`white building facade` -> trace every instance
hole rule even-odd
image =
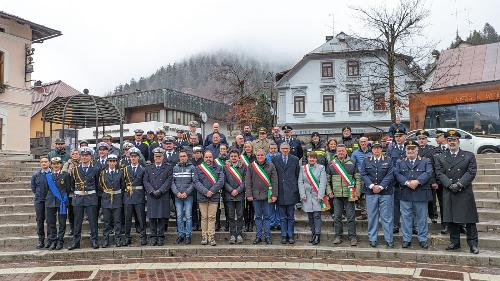
[[[278,95],[277,124],[282,125],[287,124],[292,126],[296,135],[308,135],[315,131],[327,135],[340,135],[343,126],[350,126],[354,134],[387,131],[392,122],[389,109],[389,90],[385,65],[378,54],[368,45],[341,32],[335,37],[327,37],[327,42],[318,48],[304,56],[302,60],[282,76],[276,84]],[[409,118],[407,107],[407,95],[414,90],[418,80],[412,75],[403,75],[409,73],[407,65],[402,64],[397,66],[396,73],[396,88],[402,107],[398,110],[403,122],[408,122]]]

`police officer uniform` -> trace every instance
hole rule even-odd
[[[146,191],[147,216],[149,220],[150,230],[150,243],[153,247],[154,245],[163,246],[165,239],[164,233],[165,231],[165,226],[170,214],[170,191],[173,174],[173,170],[172,166],[164,162],[158,165],[153,163],[146,168],[144,179],[144,187]],[[156,155],[164,155],[165,151],[161,148],[157,148],[152,152]]]
[[[443,221],[447,223],[450,236],[450,243],[446,250],[455,250],[460,248],[460,231],[461,225],[465,224],[467,240],[471,253],[478,254],[478,235],[476,225],[479,221],[474,195],[472,187],[472,183],[476,175],[477,167],[475,155],[471,152],[460,149],[453,152],[449,150],[435,157],[436,175],[443,187]],[[449,130],[446,134],[448,142],[459,139],[461,135],[457,130]]]
[[[149,148],[148,144],[142,141],[138,142],[134,140],[133,145],[140,150],[145,160],[149,160]],[[141,134],[141,135],[145,132],[141,129],[138,129],[134,130],[135,135],[136,134]]]
[[[299,161],[303,156],[303,150],[301,142],[295,138],[291,137],[292,138],[288,138],[284,135],[281,140],[280,145],[284,142],[288,143],[290,147],[290,154],[291,154],[299,158]],[[283,131],[289,132],[293,130],[291,126],[285,124],[282,128]]]
[[[112,229],[114,230],[115,246],[119,248],[122,244],[121,239],[121,217],[123,200],[122,200],[124,185],[124,178],[123,173],[119,168],[117,163],[114,169],[108,166],[108,168],[101,170],[99,177],[99,187],[102,193],[102,202],[104,227],[103,234],[103,242],[102,246],[105,248],[109,246],[109,235]],[[110,153],[106,161],[114,161],[118,162],[118,156]]]
[[[394,170],[397,181],[401,187],[400,207],[402,219],[402,231],[403,236],[402,247],[407,248],[411,245],[412,231],[413,227],[416,226],[420,246],[424,249],[428,249],[428,225],[427,220],[428,202],[432,200],[432,193],[430,184],[430,180],[433,172],[432,165],[429,159],[416,155],[415,159],[406,158],[398,161]],[[409,140],[405,142],[405,149],[416,149],[418,145],[414,140]],[[418,185],[413,189],[412,181],[418,181]]]
[[[177,150],[173,149],[169,151],[162,149],[164,152],[164,163],[167,164],[171,165],[172,167],[176,165],[179,161],[179,155]],[[164,144],[174,144],[175,146],[175,141],[174,137],[168,136],[164,138],[163,143]]]
[[[430,160],[433,167],[433,171],[430,180],[430,184],[436,184],[436,180],[434,170],[434,152],[436,148],[435,146],[428,144],[424,146],[419,146],[418,153],[420,157],[426,158]],[[432,193],[432,200],[428,204],[428,215],[432,222],[433,223],[437,223],[438,214],[437,210],[436,197],[436,190],[431,187]],[[416,134],[416,138],[429,138],[429,133],[424,130],[419,130]]]
[[[50,245],[49,250],[62,250],[64,243],[64,239],[66,227],[66,221],[69,202],[68,200],[68,196],[70,189],[70,183],[71,181],[69,173],[60,170],[56,172],[53,169],[50,175],[51,182],[49,181],[48,174],[46,174],[47,179],[48,189],[45,202],[48,240]],[[59,163],[62,167],[62,160],[58,157],[54,157],[51,161],[52,164]],[[56,227],[56,222],[60,223],[57,229]]]
[[[106,158],[101,158],[97,152],[96,154],[96,158],[94,162],[95,163],[95,167],[101,171],[107,169],[107,159],[109,152],[109,146],[106,142],[101,142],[96,145],[96,149],[97,151],[104,150],[106,151]],[[101,189],[97,189],[98,202],[97,206],[97,210],[98,218],[101,214],[102,198],[102,191]]]
[[[181,133],[183,134],[182,137],[176,137],[175,140],[175,145],[177,150],[179,150],[183,148],[183,147],[188,145],[188,141],[185,138],[184,131],[182,129],[178,129],[177,128],[176,133]]]
[[[399,229],[401,225],[400,218],[400,194],[401,188],[400,184],[396,180],[394,187],[394,233],[399,233]],[[406,154],[404,146],[404,143],[399,144],[395,143],[390,148],[386,154],[391,160],[393,167],[396,167],[397,161],[405,158]],[[400,131],[396,130],[395,135],[405,135],[405,133]]]
[[[141,245],[147,245],[146,229],[145,194],[143,183],[145,168],[138,163],[136,166],[130,164],[123,168],[125,187],[125,192],[123,197],[125,213],[125,238],[123,246],[131,245],[131,231],[132,217],[133,213],[137,214],[135,218],[138,223],[138,229],[140,236]],[[140,151],[134,147],[129,150],[129,155],[136,155],[140,156]]]
[[[91,231],[90,238],[92,247],[95,249],[99,248],[98,241],[98,215],[97,210],[98,198],[96,193],[98,189],[99,168],[90,163],[87,167],[82,163],[72,169],[71,189],[74,194],[72,202],[74,213],[74,232],[72,244],[69,248],[69,250],[80,248],[81,233],[84,216],[84,211],[87,215]],[[92,155],[92,149],[88,147],[84,147],[79,150],[81,155]]]

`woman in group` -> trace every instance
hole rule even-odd
[[[326,186],[326,177],[325,166],[316,163],[318,158],[316,152],[310,152],[307,156],[307,164],[301,167],[301,170],[298,182],[300,195],[302,203],[302,209],[308,214],[309,224],[311,228],[311,238],[310,243],[316,245],[320,243],[321,227],[321,211],[323,203],[322,201],[325,194]]]
[[[245,232],[249,232],[253,231],[254,221],[254,210],[252,202],[249,201],[245,199],[244,206],[244,211],[243,215],[245,224]],[[253,147],[252,143],[249,141],[244,143],[243,151],[241,155],[240,154],[240,159],[243,165],[248,169],[249,165],[256,159],[254,154],[253,153]]]
[[[327,163],[328,163],[333,160],[336,154],[337,140],[333,138],[332,138],[328,140],[327,144],[326,148],[327,147],[325,156]]]
[[[202,240],[200,244],[205,245],[209,244],[212,246],[216,246],[215,235],[215,224],[217,208],[220,197],[220,191],[224,184],[224,175],[222,167],[221,167],[214,162],[212,151],[208,150],[204,152],[204,160],[201,164],[197,166],[197,175],[198,181],[196,182],[197,198],[201,215]]]

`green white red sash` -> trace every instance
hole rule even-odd
[[[224,167],[224,161],[222,159],[218,158],[216,158],[215,161],[215,163],[221,167]]]
[[[357,195],[356,194],[355,182],[353,178],[349,175],[340,162],[336,157],[332,162],[332,166],[343,181],[347,184],[349,189],[350,195],[349,197],[354,199]]]
[[[216,175],[211,169],[205,162],[202,162],[198,167],[205,175],[208,178],[212,185],[216,183],[218,179]]]
[[[250,162],[247,156],[243,154],[242,155],[241,153],[240,158],[246,167],[248,167],[250,164]]]
[[[307,164],[303,166],[305,176],[309,183],[312,187],[315,192],[319,194],[319,190],[320,186],[318,181],[314,175],[312,171],[311,166]],[[327,196],[325,196],[320,200],[320,205],[322,210],[329,210],[330,208],[328,198],[324,198]]]
[[[236,167],[229,165],[226,164],[226,167],[229,172],[236,181],[237,181],[238,185],[241,185],[242,183],[242,177],[240,173]]]
[[[268,174],[267,173],[262,166],[258,165],[254,160],[251,165],[258,176],[267,187],[268,189],[268,200],[272,199],[271,198],[272,192],[272,184]]]

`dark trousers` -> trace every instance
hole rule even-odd
[[[102,209],[103,215],[103,220],[104,224],[103,235],[105,240],[109,239],[109,234],[113,228],[114,232],[115,241],[119,241],[121,237],[121,209],[123,208],[119,207],[121,208],[114,208],[112,209],[108,208],[104,208]]]
[[[35,213],[36,217],[37,231],[38,239],[42,242],[45,238],[45,225],[44,227],[45,221],[45,201],[37,201],[39,202],[34,202]]]
[[[216,217],[216,228],[219,228],[221,225],[221,205],[220,200],[219,200],[217,208]],[[228,229],[229,227],[229,221],[227,220],[228,216],[228,209],[225,199],[223,202],[225,217],[225,228]],[[222,196],[221,197],[222,199]]]
[[[67,212],[67,216],[69,223],[71,232],[74,228],[74,214],[72,204],[72,197],[68,197],[68,202],[67,206],[68,208]]]
[[[428,217],[432,220],[437,220],[438,216],[437,207],[436,193],[437,193],[435,189],[432,189],[432,201],[429,201],[428,204]],[[441,204],[440,205],[441,207]]]
[[[277,205],[280,216],[281,237],[288,237],[289,239],[293,239],[294,237],[294,232],[295,220],[294,216],[295,208],[295,204],[290,204],[292,205]]]
[[[334,210],[334,198],[332,198],[328,197],[329,202],[330,206],[329,212],[331,217],[334,218],[335,211]]]
[[[343,210],[347,211],[346,212],[348,235],[350,239],[356,238],[356,232],[355,209],[355,202],[349,201],[349,197],[334,197],[334,211],[335,209],[334,227],[336,236],[343,236],[343,225],[342,218]]]
[[[308,216],[309,223],[311,230],[311,234],[314,235],[320,235],[321,233],[321,223],[322,225],[321,216],[321,212],[317,211],[313,212],[307,212]]]
[[[67,215],[65,214],[63,215],[59,213],[59,207],[47,207],[46,210],[47,230],[47,234],[48,240],[50,244],[55,243],[64,243],[64,238],[66,227],[66,221]],[[56,225],[57,221],[59,223],[59,227],[57,229]]]
[[[201,224],[200,219],[201,219],[201,215],[199,210],[199,206],[197,203],[197,192],[193,192],[192,197],[193,195],[192,214],[193,229],[199,229]]]
[[[235,237],[242,234],[243,226],[243,207],[244,201],[242,200],[240,201],[227,201],[226,204],[227,210],[227,215],[226,220],[229,221],[229,231],[231,236],[235,236]]]
[[[146,237],[146,223],[145,204],[124,204],[124,211],[125,215],[124,224],[125,231],[124,233],[126,238],[129,239],[131,238],[131,234],[132,220],[133,214],[136,214],[135,219],[136,227],[139,231],[141,239]]]
[[[398,230],[401,226],[401,222],[400,219],[401,215],[400,210],[400,192],[401,194],[400,188],[398,184],[397,183],[394,189],[394,228],[398,228]]]
[[[99,218],[101,214],[101,209],[102,201],[101,203],[102,199],[102,195],[98,195],[97,197],[98,199],[97,208],[96,212],[97,210],[97,217]]]
[[[167,219],[163,218],[151,218],[149,219],[150,227],[150,238],[154,240],[163,241],[165,238],[165,234],[164,236],[165,230],[165,225],[167,221]]]
[[[465,224],[466,231],[466,235],[467,243],[470,247],[474,246],[478,246],[478,234],[477,230],[476,225],[475,223],[469,223]],[[463,224],[454,223],[448,222],[450,223],[447,223],[450,236],[450,242],[454,244],[460,245],[460,230]]]
[[[254,223],[254,209],[252,201],[245,200],[244,217],[245,224],[253,227]]]
[[[436,191],[437,198],[439,203],[439,208],[441,223],[443,227],[447,225],[447,223],[444,223],[443,220],[443,189],[444,187],[440,185],[438,189]]]
[[[73,206],[75,224],[74,227],[73,243],[80,243],[82,226],[84,218],[84,213],[86,213],[88,218],[91,233],[90,237],[91,241],[95,241],[97,244],[98,236],[98,219],[97,206]]]

